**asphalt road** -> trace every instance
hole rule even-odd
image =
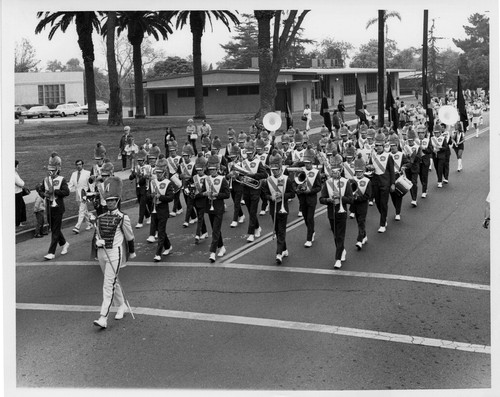
[[[195,224],[183,229],[183,214],[169,220],[167,228],[174,250],[159,263],[153,263],[155,244],[146,243],[147,227],[135,230],[138,255],[119,275],[136,319],[129,314],[119,322],[110,317],[107,330],[99,331],[91,322],[97,318],[102,296],[102,273],[90,256],[90,232],[73,235],[70,227],[63,230],[71,245],[68,254],[49,262],[42,261],[49,244],[48,236],[16,244],[16,312],[15,385],[25,388],[138,388],[178,390],[252,390],[280,392],[288,390],[380,390],[479,389],[486,393],[491,386],[490,258],[489,231],[481,227],[485,199],[489,189],[489,128],[484,125],[480,137],[466,140],[463,172],[457,173],[454,152],[451,160],[449,184],[438,190],[434,170],[430,174],[428,198],[418,200],[418,208],[411,208],[409,194],[404,198],[401,222],[394,221],[394,208],[390,202],[387,232],[379,235],[377,207],[370,207],[367,222],[368,242],[361,251],[355,251],[356,222],[348,219],[346,241],[348,257],[341,270],[333,270],[334,244],[324,207],[319,204],[316,219],[316,238],[312,248],[305,248],[305,227],[298,215],[297,199],[289,209],[287,239],[290,255],[279,268],[274,261],[275,244],[270,233],[272,227],[270,215],[259,217],[263,228],[263,236],[251,244],[245,242],[247,223],[230,230],[229,225],[232,206],[229,199],[222,233],[228,252],[213,265],[208,262],[209,241],[194,245]],[[135,226],[138,209],[127,210]]]

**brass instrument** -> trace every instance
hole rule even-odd
[[[282,214],[287,214],[287,212],[284,207],[285,199],[285,189],[284,178],[282,177],[278,180],[277,189],[278,187],[278,191],[280,187],[282,187],[281,200],[281,207],[279,213]],[[275,239],[276,229],[275,231],[277,212],[277,204],[278,206],[277,193],[279,192],[276,192],[276,197],[274,197],[275,204],[273,222],[273,230],[272,239],[274,240]]]
[[[262,180],[257,180],[248,176],[249,172],[242,167],[236,164],[234,164],[232,168],[232,172],[233,170],[237,175],[235,179],[240,183],[245,185],[253,189],[260,189],[262,185]]]
[[[58,205],[56,201],[55,194],[52,177],[49,175],[47,178],[47,184],[50,194],[49,201],[51,201],[51,207],[58,207]]]
[[[297,185],[297,191],[304,193],[308,190],[306,180],[307,182],[307,176],[305,171],[301,170],[301,171],[296,173],[294,176],[294,180]]]
[[[206,178],[207,184],[207,196],[209,200],[211,205],[209,209],[209,211],[214,211],[213,201],[214,199],[213,194],[214,187],[212,181],[210,177],[208,177]]]
[[[153,198],[153,208],[152,213],[157,213],[156,209],[157,201],[159,193],[159,189],[157,183],[158,182],[152,182],[153,188],[154,197]]]
[[[175,174],[172,174],[169,179],[174,185],[174,194],[181,190],[182,186],[182,182],[179,177]]]
[[[337,183],[337,185],[339,193],[339,205],[340,205],[338,213],[344,213],[346,212],[343,206],[342,199],[342,195],[340,183],[341,178],[339,176]],[[335,183],[335,178],[334,181]]]

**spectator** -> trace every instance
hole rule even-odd
[[[23,189],[25,185],[24,181],[20,177],[18,173],[18,169],[19,161],[15,159],[15,217],[16,227],[23,226],[22,223],[26,221],[26,206],[23,197]]]
[[[207,137],[211,139],[211,135],[212,129],[210,125],[205,121],[207,120],[203,120],[201,125],[200,127],[201,137]]]
[[[306,132],[310,130],[310,123],[312,119],[312,114],[309,103],[308,105],[307,103],[303,112],[303,120],[306,122],[305,129]]]
[[[44,222],[45,204],[44,195],[41,190],[41,184],[37,184],[36,189],[37,195],[35,199],[33,211],[36,219],[35,231],[34,238],[40,238],[47,234],[44,231]]]
[[[198,134],[197,127],[194,123],[194,119],[188,119],[188,124],[186,128],[187,139],[193,148],[196,157],[197,153],[197,149],[196,144],[198,138]]]
[[[172,140],[175,140],[175,135],[170,127],[166,127],[165,132],[164,141],[165,153],[168,153],[169,151],[169,147],[168,143]]]
[[[344,118],[345,106],[342,100],[339,100],[338,104],[337,109],[339,113],[339,115],[343,123],[345,122]]]
[[[135,157],[139,150],[139,147],[135,144],[135,140],[133,137],[129,137],[127,144],[124,149],[127,157],[130,158],[130,168],[133,170],[135,166]]]
[[[126,169],[127,161],[127,157],[126,153],[125,148],[127,144],[130,132],[130,127],[125,125],[124,129],[124,133],[121,138],[120,140],[119,147],[122,163],[122,169],[124,170]]]

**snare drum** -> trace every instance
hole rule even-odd
[[[412,187],[413,185],[411,181],[404,175],[402,175],[396,180],[395,185],[395,190],[401,197],[405,195]]]

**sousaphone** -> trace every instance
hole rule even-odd
[[[443,105],[445,106],[441,106],[438,112],[438,117],[440,121],[447,125],[455,125],[456,122],[459,121],[460,117],[457,110],[454,106],[448,105]]]
[[[270,112],[266,114],[265,115],[262,121],[263,125],[268,131],[273,132],[277,131],[280,127],[282,123],[281,117],[275,112]]]

